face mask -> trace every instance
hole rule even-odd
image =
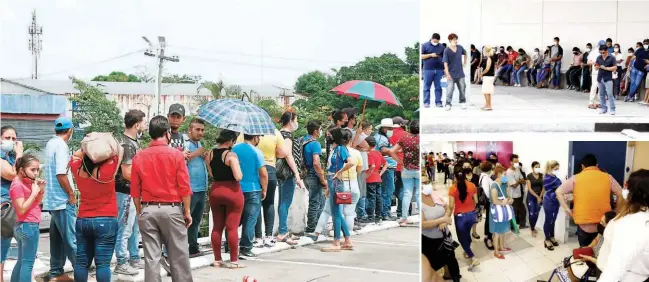
[[[393,133],[393,131],[390,130],[389,132],[388,130],[386,134],[388,138],[392,137]]]
[[[138,140],[142,138],[143,134],[142,132],[138,132],[136,136],[136,140],[137,138]]]
[[[623,189],[622,194],[623,198],[626,200],[628,199],[629,191],[628,189]]]
[[[534,168],[534,172],[538,174],[542,173],[541,172],[541,169],[539,168]]]
[[[460,155],[460,158],[464,158],[465,156],[464,155]]]
[[[598,223],[597,230],[600,235],[603,235],[606,227],[600,223]]]
[[[559,170],[555,170],[554,172],[553,170],[553,174],[558,178],[561,180],[563,180],[563,177],[560,171]]]
[[[589,52],[593,49],[590,48],[585,49]]]
[[[645,49],[649,49],[649,44],[644,44],[646,45],[643,45]]]
[[[15,142],[10,140],[2,140],[1,145],[1,150],[6,153],[12,152],[14,150],[14,146]]]
[[[322,136],[323,134],[323,132],[321,128],[318,132],[318,136]]]
[[[614,48],[615,53],[616,52],[619,52],[619,48]]]
[[[516,163],[512,166],[516,169],[518,169],[520,167],[519,163]]]
[[[433,191],[433,189],[432,185],[423,185],[422,193],[425,195],[431,195]]]
[[[434,45],[432,46],[436,46],[440,44],[437,42],[438,43],[435,42],[431,43]]]
[[[472,169],[470,168],[463,168],[463,170],[462,170],[464,174],[468,174],[472,173]]]
[[[578,55],[578,52],[573,52],[574,55]]]
[[[293,126],[293,130],[296,131],[297,131],[299,127],[299,123],[298,122],[294,122],[292,126]]]

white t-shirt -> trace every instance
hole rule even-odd
[[[620,53],[616,55],[615,56],[616,61],[618,61],[622,60],[622,62],[617,63],[617,67],[618,66],[623,68],[625,64],[625,60],[627,57],[624,53]]]
[[[587,59],[588,61],[588,63],[592,64],[591,69],[591,74],[592,76],[596,76],[598,75],[598,71],[599,70],[595,69],[595,63],[597,59],[598,56],[600,55],[598,51],[594,50],[590,52]]]
[[[494,182],[491,178],[491,176],[483,172],[480,176],[480,184],[485,194],[488,198],[492,197],[489,195],[491,195],[490,191],[492,183],[494,183]]]
[[[604,233],[604,241],[597,260],[597,266],[603,272],[598,282],[640,282],[645,281],[649,276],[649,212],[638,212],[613,221],[609,222]]]

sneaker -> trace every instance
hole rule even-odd
[[[357,225],[356,225],[353,227],[353,231],[357,231],[362,230],[362,227]]]
[[[610,111],[610,115],[614,115],[617,113],[614,111]]]
[[[141,260],[136,260],[138,261],[133,261],[129,262],[130,266],[136,269],[144,269],[145,265],[144,264]]]
[[[263,248],[265,244],[265,240],[260,238],[255,238],[254,242],[253,243],[253,247],[256,248]]]
[[[450,111],[451,109],[451,105],[446,105],[445,108],[446,111]]]
[[[602,110],[598,113],[601,114],[605,114],[608,112],[604,110]]]
[[[250,250],[241,250],[239,253],[239,258],[241,259],[248,260],[257,258],[257,255],[255,254]]]
[[[424,108],[430,108],[430,104],[424,104]]]
[[[377,225],[381,225],[383,222],[382,218],[378,218],[376,219],[375,219],[374,223]]]
[[[436,107],[439,108],[443,108],[443,105],[441,104],[436,104]]]
[[[272,248],[273,247],[276,245],[276,240],[275,238],[271,236],[267,236],[264,240],[264,247]]]
[[[190,253],[189,256],[190,258],[199,257],[205,255],[204,252],[200,251],[199,251],[195,253]]]
[[[466,103],[462,103],[460,104],[461,108],[462,109],[466,110],[467,108],[467,107]]]
[[[139,274],[139,271],[130,265],[126,263],[122,264],[120,264],[115,267],[114,272],[116,274],[130,275],[133,276]]]

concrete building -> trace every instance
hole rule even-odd
[[[576,46],[583,50],[588,42],[594,45],[600,40],[611,38],[614,43],[619,43],[624,53],[630,47],[635,48],[635,43],[649,37],[649,20],[646,16],[646,11],[649,11],[649,0],[581,0],[577,1],[555,0],[461,0],[445,2],[430,0],[423,0],[420,15],[421,21],[420,38],[422,42],[430,40],[432,34],[436,32],[440,34],[443,42],[447,42],[448,33],[456,33],[459,37],[459,43],[468,49],[473,43],[478,49],[485,45],[501,45],[524,49],[531,54],[535,47],[544,50],[545,46],[552,45],[554,37],[560,37],[564,53],[562,69],[567,70],[572,62],[572,48]]]

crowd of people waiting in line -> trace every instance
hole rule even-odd
[[[533,237],[539,235],[536,226],[541,208],[546,216],[543,225],[544,247],[552,252],[559,244],[554,235],[557,216],[562,208],[577,226],[577,236],[580,249],[588,249],[593,255],[583,255],[567,267],[574,281],[585,281],[585,275],[577,277],[575,273],[585,273],[601,281],[648,281],[649,271],[649,170],[641,169],[631,173],[624,188],[609,174],[598,167],[597,158],[590,153],[581,160],[581,172],[569,178],[561,174],[560,163],[554,160],[549,161],[543,166],[535,160],[531,165],[533,171],[526,175],[516,154],[510,156],[507,167],[499,162],[496,154],[491,153],[485,162],[473,158],[473,153],[457,152],[452,160],[446,154],[432,153],[422,155],[425,166],[422,193],[422,281],[460,281],[461,275],[455,252],[456,247],[461,246],[470,271],[479,264],[471,248],[472,238],[480,240],[474,226],[485,212],[484,239],[485,248],[493,251],[494,258],[506,260],[506,254],[513,251],[506,246],[505,235],[516,230],[529,228]],[[444,173],[443,185],[449,182],[448,199],[433,185],[436,173]],[[456,244],[448,228],[454,223],[459,243]],[[445,275],[444,279],[436,272],[443,268]],[[578,267],[586,267],[585,271],[573,271]],[[567,194],[572,194],[572,202],[567,201]],[[517,226],[507,218],[514,218]],[[529,217],[529,227],[525,222]]]
[[[615,101],[625,97],[624,102],[635,102],[641,98],[641,86],[644,82],[646,92],[640,104],[649,105],[649,79],[646,78],[649,71],[649,38],[637,43],[625,53],[619,44],[614,44],[611,38],[599,41],[594,51],[591,43],[587,43],[584,51],[578,47],[572,47],[572,63],[565,74],[567,89],[590,94],[588,108],[599,109],[601,114],[615,114]],[[560,89],[562,62],[564,54],[559,37],[554,37],[554,44],[543,49],[535,48],[531,55],[521,48],[517,49],[510,46],[484,46],[480,52],[472,43],[470,50],[470,78],[473,84],[482,84],[482,92],[485,97],[485,105],[481,110],[492,111],[491,94],[494,94],[496,81],[501,80],[503,85],[519,87],[525,86],[543,88]],[[422,61],[424,85],[424,92],[423,102],[425,107],[430,107],[430,91],[433,84],[435,88],[435,105],[442,107],[442,98],[441,77],[446,76],[448,81],[446,109],[450,110],[455,83],[459,87],[461,108],[466,108],[465,88],[463,67],[466,63],[467,52],[462,46],[457,44],[458,37],[455,33],[448,36],[451,48],[439,43],[441,35],[434,33],[430,41],[422,44]],[[527,84],[521,78],[527,76]],[[608,100],[609,106],[605,105]]]
[[[52,216],[50,228],[50,270],[46,278],[50,281],[70,281],[63,268],[67,258],[74,267],[74,281],[87,281],[90,267],[94,259],[97,281],[111,281],[110,263],[114,253],[118,259],[113,274],[136,275],[143,269],[146,281],[160,281],[160,266],[164,268],[174,281],[192,281],[190,258],[203,255],[198,243],[198,230],[207,203],[214,214],[211,242],[215,260],[214,267],[243,268],[238,258],[247,259],[256,257],[252,247],[272,247],[277,241],[296,246],[298,237],[292,236],[287,227],[288,212],[296,188],[306,188],[310,194],[306,235],[317,241],[328,235],[327,222],[331,216],[333,223],[333,243],[321,250],[328,252],[350,251],[354,249],[350,234],[363,226],[389,220],[405,225],[408,214],[417,213],[410,202],[418,202],[419,172],[419,122],[398,117],[384,119],[375,127],[366,122],[355,129],[357,117],[354,109],[336,110],[332,113],[333,124],[323,133],[321,121],[308,121],[306,136],[293,136],[299,126],[296,112],[287,111],[280,117],[281,129],[271,136],[254,136],[221,129],[214,149],[201,146],[206,122],[197,118],[190,121],[188,133],[178,132],[186,117],[184,105],[176,104],[169,107],[168,116],[154,116],[147,125],[143,111],[131,110],[124,115],[125,130],[122,136],[116,136],[121,145],[120,152],[104,161],[95,163],[83,149],[70,154],[68,146],[74,132],[72,120],[61,116],[54,123],[55,135],[45,147],[44,179],[40,178],[41,160],[25,153],[16,129],[9,125],[2,126],[2,210],[14,208],[17,218],[13,228],[18,247],[18,258],[10,282],[31,281],[39,240],[40,211],[48,211]],[[279,194],[279,230],[273,238],[275,192]],[[3,268],[12,238],[3,238],[1,243]],[[152,140],[148,148],[140,149],[140,138],[147,130]],[[230,253],[230,262],[223,261],[221,245],[224,228],[226,233],[224,251]],[[325,138],[326,166],[321,166],[322,147],[318,140]],[[390,212],[394,194],[398,200],[397,218]],[[144,255],[141,261],[138,246],[141,233]],[[351,202],[343,201],[345,193],[351,193]],[[80,194],[78,208],[74,185]],[[243,230],[239,239],[239,225]]]

